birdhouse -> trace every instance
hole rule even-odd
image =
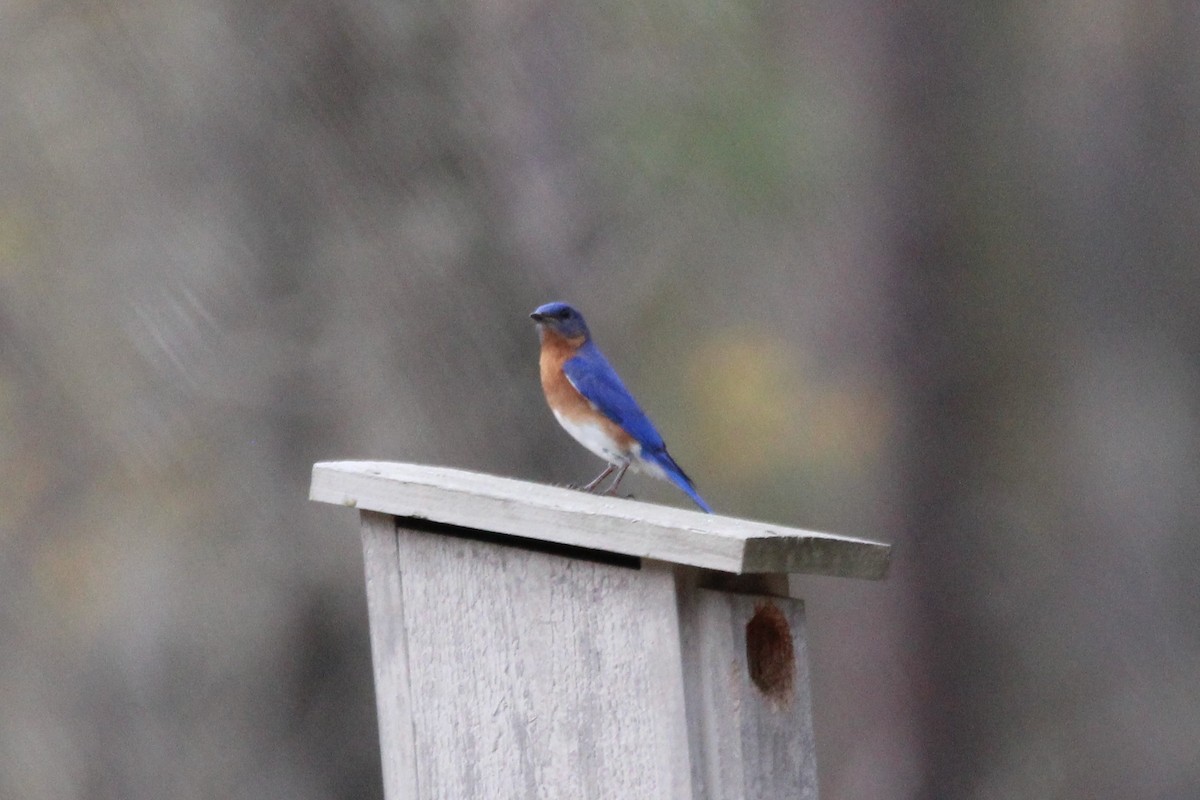
[[[377,461],[315,464],[310,498],[359,510],[385,787],[387,800],[446,798],[665,798],[697,800],[815,798],[817,791],[804,604],[789,594],[788,575],[798,572],[877,580],[888,569],[888,545],[450,469]]]

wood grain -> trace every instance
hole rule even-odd
[[[696,798],[707,800],[816,800],[818,794],[803,602],[787,598],[736,594],[700,588],[684,588],[680,596],[683,664]],[[747,647],[747,626],[756,620],[783,627],[788,653],[766,653],[768,675],[774,670],[775,690],[766,690],[755,681],[753,657],[762,658],[764,654]],[[789,670],[781,677],[779,669]]]
[[[393,708],[410,719],[415,743],[416,781],[400,768],[398,790],[388,786],[388,800],[410,797],[408,786],[419,785],[422,798],[691,798],[691,777],[684,708],[674,576],[668,566],[631,569],[401,528],[394,565],[402,574],[390,584],[401,587],[394,624],[403,626],[405,635],[388,640],[407,649],[410,709]],[[389,698],[405,695],[397,686],[379,690]],[[385,679],[402,678],[403,669],[385,673]],[[391,737],[403,745],[403,731]],[[386,723],[403,730],[404,722]]]
[[[733,573],[809,573],[875,579],[885,576],[891,547],[873,541],[616,498],[460,470],[386,462],[327,462],[314,465],[310,499],[446,524]]]
[[[394,517],[364,510],[360,516],[379,730],[383,777],[389,800],[415,800],[420,797],[417,784],[416,751],[412,721],[412,703],[410,695],[409,656],[399,565],[397,531]]]

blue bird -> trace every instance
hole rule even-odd
[[[668,453],[663,439],[593,341],[583,316],[569,304],[555,302],[540,306],[530,316],[537,324],[541,344],[540,377],[548,405],[563,428],[584,447],[608,462],[608,468],[582,489],[593,492],[609,474],[618,473],[606,493],[613,494],[629,468],[672,482],[681,489],[705,512],[712,513],[712,509],[697,492],[693,483]]]

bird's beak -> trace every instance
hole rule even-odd
[[[539,323],[544,322],[545,316],[537,312],[534,312],[529,315],[532,320]]]

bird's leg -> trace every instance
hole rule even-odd
[[[582,491],[591,492],[608,476],[612,473],[616,466],[615,464],[609,464],[603,472],[593,480],[586,485],[582,487]]]
[[[631,461],[622,464],[613,482],[604,494],[609,495],[615,495],[618,487],[623,477],[630,466]],[[610,467],[611,472],[612,467]]]

